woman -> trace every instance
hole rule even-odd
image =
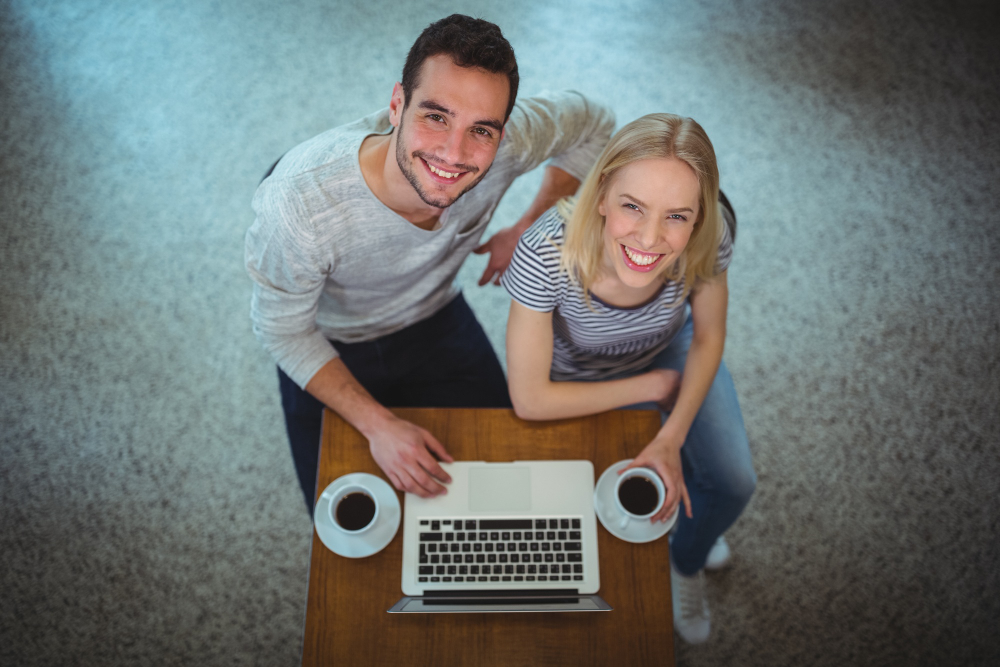
[[[709,620],[702,572],[714,546],[714,561],[728,560],[728,549],[720,537],[744,509],[757,483],[735,390],[722,358],[726,329],[727,290],[726,273],[732,250],[731,235],[720,210],[717,167],[712,143],[696,121],[668,114],[651,114],[626,125],[612,139],[583,184],[575,202],[565,200],[541,217],[522,237],[502,282],[513,298],[506,337],[509,386],[516,413],[524,419],[554,419],[591,414],[637,404],[661,408],[667,417],[656,437],[635,458],[630,467],[645,466],[656,470],[667,487],[667,500],[652,521],[666,521],[681,502],[685,506],[670,544],[675,626],[683,639],[693,643],[708,640]]]

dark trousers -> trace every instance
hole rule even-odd
[[[463,297],[459,295],[433,316],[397,332],[373,341],[361,343],[334,343],[342,361],[362,386],[380,403],[389,407],[511,407],[505,376],[488,338]],[[311,517],[315,500],[323,404],[298,386],[279,368],[279,382],[289,441],[296,472]]]

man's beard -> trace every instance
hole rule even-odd
[[[459,198],[478,184],[485,176],[489,170],[489,166],[456,196],[450,199],[436,199],[430,194],[425,191],[417,176],[409,158],[420,159],[426,159],[421,151],[416,151],[409,155],[402,139],[403,133],[403,120],[400,118],[400,124],[396,130],[397,134],[396,157],[397,163],[402,173],[424,203],[437,208],[445,208],[453,204]],[[479,168],[463,165],[455,165],[462,170],[474,173]]]

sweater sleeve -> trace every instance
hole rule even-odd
[[[520,161],[522,173],[529,171],[549,159],[549,165],[559,167],[579,180],[583,180],[608,142],[614,129],[615,119],[610,109],[574,91],[564,91],[519,100],[512,112],[507,128],[513,151]]]
[[[257,217],[245,236],[245,266],[254,283],[251,302],[251,319],[255,336],[284,372],[298,385],[303,388],[324,365],[339,355],[317,326],[316,319],[319,301],[327,276],[334,269],[319,256],[313,227],[308,213],[293,189],[280,181],[273,182],[269,179],[259,187],[252,203]]]

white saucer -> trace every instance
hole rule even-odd
[[[379,477],[366,473],[351,473],[334,480],[322,493],[315,506],[314,521],[316,531],[324,545],[336,554],[350,558],[363,558],[379,552],[391,542],[399,527],[401,518],[401,509],[397,495],[390,485]],[[347,535],[335,526],[331,517],[330,506],[333,499],[341,488],[351,484],[362,484],[372,491],[379,505],[379,509],[375,524],[363,533],[356,535]]]
[[[622,514],[615,502],[614,495],[619,471],[631,463],[632,459],[626,459],[612,465],[602,473],[595,487],[594,496],[594,507],[598,518],[603,526],[614,536],[625,541],[635,543],[644,543],[653,541],[665,535],[673,526],[677,519],[679,508],[670,519],[663,523],[646,520],[631,520],[624,529],[620,528]]]

